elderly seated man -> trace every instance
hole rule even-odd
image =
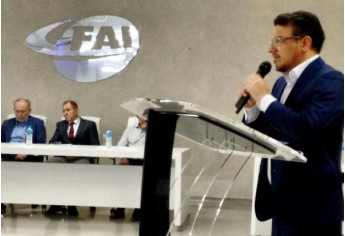
[[[19,98],[14,101],[13,105],[13,109],[15,116],[14,118],[11,118],[4,121],[1,127],[1,142],[6,143],[25,143],[26,138],[25,134],[28,127],[32,128],[33,132],[32,143],[46,143],[46,131],[43,120],[37,118],[30,115],[32,110],[30,100],[25,98]],[[2,161],[13,161],[36,162],[43,162],[43,156],[35,156],[23,154],[1,154]],[[6,205],[1,204],[1,211],[3,215],[6,211]],[[38,205],[32,205],[32,208],[36,208]]]

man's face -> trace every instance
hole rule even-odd
[[[14,106],[14,111],[17,121],[22,122],[27,119],[31,112],[31,110],[28,106],[28,104],[24,101],[20,101],[22,100],[18,101],[17,101]]]
[[[147,122],[144,118],[138,117],[139,121],[139,124],[138,124],[141,129],[145,131],[147,130]]]
[[[63,111],[64,117],[66,121],[71,122],[77,119],[78,117],[78,109],[74,109],[71,104],[72,103],[65,103],[67,104],[63,105]]]
[[[302,59],[303,53],[301,46],[301,38],[294,38],[292,26],[286,26],[276,25],[273,29],[272,38],[274,42],[274,39],[280,39],[276,40],[277,44],[271,43],[269,49],[269,53],[271,53],[276,67],[276,70],[282,72],[288,72],[303,61]]]

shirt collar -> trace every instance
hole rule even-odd
[[[294,68],[286,75],[284,75],[284,77],[288,86],[289,84],[290,86],[295,84],[297,80],[309,64],[315,60],[320,56],[318,55],[316,55],[312,57],[303,62]]]
[[[28,122],[28,118],[30,117],[28,117],[23,121],[21,122],[16,119],[16,124],[27,124]]]
[[[73,121],[75,125],[79,125],[80,121],[80,117],[77,118],[77,119]]]

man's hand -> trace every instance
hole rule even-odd
[[[263,80],[261,76],[255,73],[253,73],[247,77],[243,84],[243,86],[240,92],[241,96],[245,96],[249,94],[251,98],[248,102],[246,106],[247,107],[253,106],[253,102],[255,103],[260,102],[263,96],[264,96],[270,93],[270,89],[265,80]]]
[[[121,158],[119,165],[129,165],[129,159],[127,158]]]
[[[23,154],[18,154],[17,156],[16,154],[15,160],[25,160],[28,156],[29,155]]]

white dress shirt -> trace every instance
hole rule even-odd
[[[74,130],[74,137],[75,137],[80,124],[80,117],[77,118],[77,119],[72,122],[74,122],[73,126]],[[69,133],[70,127],[70,123],[69,123],[67,131],[67,136]]]

